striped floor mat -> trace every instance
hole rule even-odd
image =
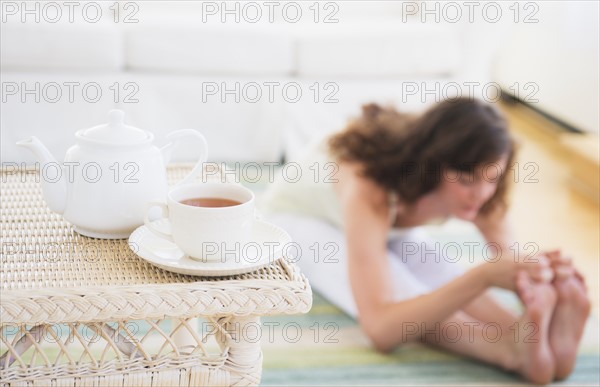
[[[383,355],[371,349],[365,336],[359,328],[356,322],[316,293],[313,307],[307,315],[263,318],[263,334],[262,339],[264,358],[262,386],[301,385],[476,385],[526,385],[519,377],[499,370],[493,367],[419,344],[410,344],[402,347],[390,355]],[[590,319],[582,345],[575,371],[569,379],[556,385],[583,385],[600,386],[600,361],[598,339],[598,321],[595,317]],[[500,297],[505,299],[507,303],[516,303],[511,294],[500,293]]]

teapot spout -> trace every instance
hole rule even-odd
[[[67,182],[63,168],[49,151],[36,136],[32,136],[28,138],[17,142],[16,145],[27,148],[32,151],[42,165],[55,164],[58,170],[58,176],[51,179],[43,174],[44,168],[40,171],[42,174],[41,181],[43,196],[49,208],[53,211],[60,214],[64,212],[66,206],[67,192]]]

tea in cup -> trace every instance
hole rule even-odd
[[[241,250],[245,244],[251,241],[253,224],[255,219],[255,197],[251,190],[238,184],[230,183],[200,183],[173,187],[167,195],[167,203],[154,202],[148,203],[145,221],[146,227],[156,235],[174,243],[186,254],[191,258],[205,262],[212,261],[220,261],[224,262]],[[150,210],[154,207],[160,207],[162,211],[162,216],[170,221],[171,228],[170,233],[160,229],[148,218]]]

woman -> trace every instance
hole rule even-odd
[[[374,105],[365,106],[361,117],[351,122],[346,129],[316,146],[293,168],[301,171],[274,184],[266,195],[264,209],[270,219],[287,230],[302,249],[297,261],[315,289],[358,319],[362,328],[378,351],[388,352],[408,341],[418,340],[519,373],[530,382],[545,383],[567,377],[573,370],[578,346],[590,307],[583,278],[557,250],[526,260],[509,249],[514,244],[506,218],[507,206],[505,198],[511,164],[515,150],[505,120],[496,108],[477,100],[458,99],[437,104],[420,116],[411,116]],[[473,222],[487,241],[489,260],[465,272],[461,265],[443,256],[419,226],[443,221],[451,216]],[[487,291],[492,286],[516,291],[524,304],[524,312],[520,317],[498,303]],[[501,335],[490,339],[489,324]]]

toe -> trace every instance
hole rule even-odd
[[[559,249],[558,249],[547,252],[546,254],[551,261],[554,262],[559,261],[561,258],[561,254]]]
[[[533,295],[531,282],[529,277],[525,271],[519,271],[517,274],[517,279],[516,283],[517,287],[517,291],[522,301],[527,304],[531,300]]]
[[[563,279],[568,278],[574,275],[575,272],[572,266],[560,264],[555,267],[554,270],[556,277],[556,279]]]
[[[553,269],[549,267],[540,266],[532,273],[536,281],[544,283],[548,283],[552,281],[555,275],[554,271]]]

